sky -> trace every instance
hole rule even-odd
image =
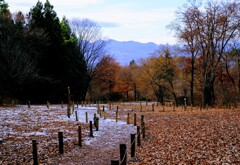
[[[134,41],[146,43],[149,42],[153,42],[157,44],[175,44],[177,40],[173,37],[174,33],[165,27],[173,21],[174,21],[175,17],[175,11],[180,7],[182,7],[186,0],[67,0],[69,1],[61,0],[49,0],[60,19],[65,15],[67,19],[78,18],[87,18],[96,22],[101,26],[102,32],[105,37],[116,40],[121,41]],[[24,13],[28,13],[32,7],[36,5],[37,0],[4,0],[9,4],[9,8],[12,13],[19,11],[21,11]],[[39,0],[44,3],[46,0]]]

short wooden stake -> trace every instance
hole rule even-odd
[[[78,112],[76,110],[75,113],[76,121],[78,121]]]
[[[63,132],[58,132],[59,146],[59,153],[62,154],[64,153],[63,144]]]
[[[117,107],[117,112],[118,110],[118,105]]]
[[[100,118],[96,117],[96,126],[95,124],[96,128],[96,131],[99,131],[99,119]]]
[[[63,108],[63,100],[61,103],[61,108]]]
[[[129,120],[130,116],[129,112],[127,115],[127,124],[130,124]]]
[[[140,130],[140,126],[137,126],[137,145],[140,146],[141,146],[141,137]]]
[[[97,117],[95,112],[94,114],[93,123],[95,126],[96,128],[96,119]]]
[[[48,100],[47,102],[47,108],[49,109],[50,108],[50,104]]]
[[[67,115],[69,119],[71,115],[71,113],[70,108],[71,107],[67,106]]]
[[[36,140],[32,140],[32,146],[33,160],[33,165],[38,165],[38,157],[37,148],[37,144]]]
[[[136,126],[136,112],[134,115],[134,126]]]
[[[119,160],[111,160],[111,165],[119,165]]]
[[[73,101],[72,108],[72,114],[73,114],[75,110],[74,103]]]
[[[103,109],[102,109],[104,113],[105,109],[105,106],[103,104]]]
[[[120,144],[120,162],[122,162],[121,165],[126,165],[127,161],[127,148],[126,144]]]
[[[70,95],[71,97],[70,92],[70,87],[68,85],[68,107],[70,107],[71,103],[71,98]]]
[[[93,137],[93,132],[92,121],[90,121],[90,137]]]
[[[100,118],[102,118],[102,111],[100,109]]]
[[[134,157],[135,155],[135,134],[131,134],[131,157]]]
[[[96,108],[98,108],[97,112],[99,115],[101,110],[99,104],[98,107]]]
[[[88,123],[88,112],[86,112],[86,123]]]
[[[142,133],[142,137],[145,138],[145,128],[144,115],[142,115],[141,118],[141,123]]]
[[[107,116],[105,111],[104,114],[104,119],[106,119],[106,115]]]
[[[82,135],[81,126],[78,126],[78,143],[81,148],[82,146]]]
[[[116,111],[116,122],[118,122],[118,111]]]
[[[31,103],[28,99],[27,105],[28,103],[28,108],[31,108]]]

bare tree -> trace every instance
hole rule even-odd
[[[107,40],[103,37],[101,32],[101,28],[97,23],[92,21],[88,19],[74,19],[69,22],[69,23],[72,30],[78,38],[78,43],[80,51],[80,54],[83,55],[87,66],[88,77],[87,84],[87,88],[89,88],[92,79],[95,75],[98,68],[104,63],[104,58],[103,57],[105,53],[104,50],[107,43]]]
[[[195,2],[197,1],[194,1],[190,4],[192,5],[191,7],[185,6],[186,7],[178,11],[177,12],[177,19],[168,26],[168,28],[175,31],[176,32],[176,36],[179,40],[179,41],[185,45],[182,49],[187,52],[191,54],[191,72],[190,89],[191,105],[195,106],[194,105],[194,86],[195,66],[195,62],[196,58],[199,54],[200,50],[200,45],[198,42],[198,38],[196,34],[197,30],[197,28],[192,22],[194,18],[194,14],[196,9],[199,5],[200,4]]]
[[[190,50],[196,50],[200,49],[199,52],[203,58],[202,71],[202,106],[210,105],[210,106],[215,104],[214,84],[218,67],[227,46],[233,39],[239,37],[240,17],[240,5],[238,1],[234,1],[232,2],[228,1],[224,2],[208,1],[204,8],[200,5],[196,5],[195,1],[190,1],[189,6],[186,7],[183,12],[180,12],[179,14],[182,21],[177,24],[180,30],[176,30],[181,34],[177,36],[182,40],[187,35],[187,41],[185,38],[185,44],[186,42]],[[194,39],[194,45],[188,44],[190,38]]]

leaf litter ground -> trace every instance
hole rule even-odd
[[[240,109],[218,109],[200,110],[196,109],[185,111],[180,108],[173,112],[171,107],[165,107],[164,113],[162,107],[155,107],[154,113],[151,109],[151,106],[142,106],[144,110],[140,111],[140,106],[134,105],[119,105],[119,121],[115,122],[115,114],[116,108],[106,109],[107,115],[107,119],[100,118],[100,124],[99,131],[94,131],[94,138],[89,137],[89,124],[85,124],[85,113],[88,112],[89,121],[93,119],[94,113],[98,112],[96,107],[83,107],[75,108],[78,113],[79,121],[75,121],[75,115],[71,115],[70,120],[66,115],[66,108],[63,108],[59,105],[52,105],[49,110],[46,106],[32,106],[30,109],[23,105],[19,105],[15,107],[0,107],[0,164],[33,164],[31,139],[36,139],[38,144],[38,155],[40,164],[109,164],[112,159],[119,159],[119,144],[127,144],[128,152],[128,164],[240,164]],[[141,148],[137,146],[136,157],[130,158],[129,152],[130,140],[130,134],[136,133],[136,127],[131,124],[126,124],[126,119],[127,113],[130,113],[130,120],[132,124],[133,114],[137,113],[137,123],[140,123],[140,116],[145,115],[146,131],[146,138],[142,142]],[[64,155],[58,153],[58,131],[62,131],[64,135]],[[82,125],[83,135],[83,147],[78,147],[77,126]]]

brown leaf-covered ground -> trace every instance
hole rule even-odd
[[[147,136],[141,148],[137,149],[137,161],[132,161],[128,164],[236,164],[240,164],[240,110],[238,109],[232,110],[227,109],[219,110],[221,109],[202,110],[202,111],[194,109],[193,111],[189,110],[189,111],[178,110],[177,112],[162,112],[158,113],[154,112],[149,113],[145,113],[147,133],[146,134]]]
[[[212,164],[240,164],[240,109],[215,109],[201,110],[197,108],[188,108],[186,111],[181,108],[175,108],[175,112],[173,107],[165,107],[155,106],[153,112],[151,104],[147,106],[142,104],[142,112],[139,104],[118,104],[120,121],[116,124],[115,117],[116,105],[111,109],[106,109],[107,115],[107,119],[100,118],[100,128],[98,132],[94,131],[94,138],[89,138],[89,125],[83,122],[84,117],[75,122],[74,114],[69,120],[66,116],[66,109],[60,107],[60,105],[48,108],[41,106],[32,106],[30,110],[26,106],[6,107],[0,108],[0,164],[32,164],[32,153],[31,139],[37,139],[38,145],[39,160],[40,164],[110,164],[111,159],[119,159],[119,144],[123,143],[127,144],[128,152],[128,164]],[[126,124],[127,113],[130,113],[130,122],[133,123],[133,114],[137,113],[137,125],[140,125],[140,116],[144,115],[146,126],[146,138],[142,140],[142,146],[136,148],[136,157],[130,158],[130,134],[136,133],[136,126]],[[61,156],[58,152],[58,143],[57,132],[64,131],[64,149],[65,153]],[[82,124],[83,134],[83,147],[76,146],[78,142],[77,135],[77,126]],[[92,114],[96,112],[95,108],[87,109],[84,111],[90,111],[90,119]],[[83,111],[84,107],[75,110]]]

